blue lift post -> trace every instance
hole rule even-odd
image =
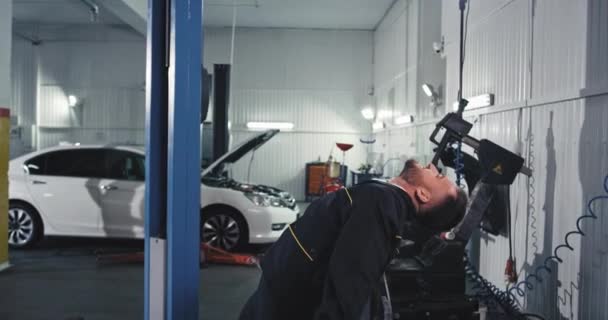
[[[202,0],[149,0],[148,12],[146,114],[146,205],[145,268],[145,319],[198,319],[200,236],[200,133],[202,34]]]

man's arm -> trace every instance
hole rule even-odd
[[[398,231],[398,205],[394,197],[377,192],[354,195],[354,204],[350,215],[343,227],[337,240],[329,262],[327,276],[324,285],[321,304],[315,316],[317,320],[336,319],[360,319],[364,304],[369,300],[373,286],[378,283],[384,270],[392,255],[396,236]]]

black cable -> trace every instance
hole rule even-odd
[[[502,310],[513,319],[522,320],[526,319],[524,318],[517,304],[517,301],[507,292],[502,290],[483,277],[471,263],[468,257],[468,252],[465,252],[463,259],[465,266],[465,274],[469,281],[475,283],[473,290],[478,290],[477,298],[485,303],[498,304]]]
[[[470,2],[467,8],[466,19],[464,17],[464,12],[467,0],[460,0],[459,4],[460,14],[460,61],[459,72],[458,109],[458,114],[461,118],[466,105],[464,104],[462,91],[463,89],[463,71],[466,47],[466,41],[468,30],[468,20],[470,9]],[[456,183],[458,187],[463,188],[462,181],[463,172],[464,166],[462,162],[462,140],[457,141],[456,152],[456,171],[455,169],[456,177]]]
[[[461,116],[463,110],[464,112],[464,107],[462,106],[463,92],[463,71],[465,59],[466,51],[466,43],[468,32],[468,21],[471,4],[470,5],[470,1],[467,7],[467,0],[460,0],[459,6],[460,12],[460,45],[459,86],[458,96],[459,108],[458,112]],[[465,5],[466,7],[466,18],[465,15]]]
[[[539,315],[530,313],[523,313],[522,315],[526,317],[526,318],[530,318],[531,317],[537,319],[545,320],[545,318]]]
[[[462,60],[461,62],[464,66],[464,62],[466,54],[466,50],[468,34],[468,26],[469,14],[472,0],[468,0],[469,4],[468,3],[467,10],[464,25],[464,37],[462,55]]]
[[[464,31],[463,35],[464,39],[462,43],[462,57],[460,62],[464,67],[464,59],[466,55],[467,51],[467,40],[469,33],[469,13],[471,10],[471,0],[467,0],[469,1],[469,5],[467,7],[467,13],[465,14],[464,23]]]
[[[507,192],[506,202],[507,206],[507,210],[508,228],[509,251],[509,259],[513,261],[513,254],[512,227],[512,219],[510,203],[510,194],[511,193]]]
[[[458,114],[462,115],[463,110],[462,103],[463,74],[464,56],[464,44],[463,46],[465,36],[464,35],[464,12],[467,0],[460,0],[459,4],[460,16],[460,42],[459,51],[460,49],[459,56],[459,78],[458,101],[459,105]]]

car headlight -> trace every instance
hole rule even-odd
[[[269,196],[264,194],[254,193],[245,193],[246,197],[252,201],[256,206],[269,207],[267,206],[279,207],[283,207],[285,206],[283,202],[280,198]]]
[[[278,198],[275,197],[271,197],[270,200],[270,204],[274,207],[282,207],[283,205],[282,201]]]
[[[245,196],[250,200],[257,206],[267,207],[271,205],[271,202],[269,197],[261,194],[251,193],[245,193]]]

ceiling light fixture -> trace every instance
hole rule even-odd
[[[376,121],[378,122],[374,122],[372,126],[373,130],[375,131],[379,130],[384,129],[385,125],[384,122]]]
[[[432,107],[437,107],[440,103],[439,94],[437,93],[432,85],[425,83],[421,86],[426,96],[430,98],[430,100],[431,100],[429,105]]]
[[[432,86],[426,83],[422,85],[422,88],[424,92],[428,97],[432,97],[434,96],[434,92]]]
[[[79,101],[79,99],[75,96],[73,95],[69,95],[68,98],[68,106],[71,107],[76,107],[78,105]]]
[[[489,93],[485,93],[487,94],[484,94],[472,97],[465,99],[469,102],[468,103],[465,109],[465,110],[469,110],[486,107],[493,106],[495,98],[494,99],[494,94]],[[457,111],[459,106],[458,102],[454,102],[453,107],[453,111]]]
[[[373,109],[368,107],[361,110],[361,113],[364,119],[368,120],[372,120],[374,117],[374,111]]]
[[[398,125],[406,124],[415,122],[414,121],[414,116],[412,115],[402,115],[404,116],[397,117],[395,120],[395,124]]]

